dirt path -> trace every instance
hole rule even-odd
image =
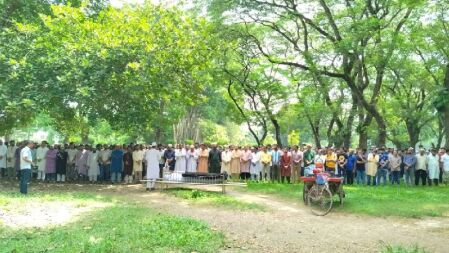
[[[223,252],[337,252],[379,252],[382,242],[392,245],[412,246],[416,244],[431,252],[447,252],[447,242],[449,238],[449,219],[443,218],[410,219],[390,218],[379,218],[335,213],[331,213],[324,217],[318,217],[311,214],[300,201],[288,201],[278,199],[274,196],[229,190],[228,194],[238,199],[267,206],[266,211],[241,211],[229,209],[223,209],[195,204],[157,191],[147,193],[142,186],[136,185],[128,186],[120,185],[116,186],[96,185],[54,185],[52,186],[42,186],[42,189],[55,188],[67,191],[88,191],[102,194],[118,196],[133,200],[164,213],[190,217],[207,222],[211,227],[224,233],[227,239],[226,246]]]
[[[362,216],[331,213],[323,218],[312,215],[299,201],[290,201],[280,200],[270,195],[256,194],[233,191],[227,193],[239,199],[264,205],[268,207],[266,212],[248,211],[235,211],[201,206],[158,192],[140,192],[136,189],[136,194],[132,193],[132,198],[167,213],[191,217],[205,221],[218,230],[223,231],[228,239],[226,252],[370,252],[379,252],[382,243],[394,245],[412,246],[416,244],[432,252],[447,252],[447,241],[449,237],[449,219],[438,218],[434,219],[428,218],[422,219],[377,218]]]

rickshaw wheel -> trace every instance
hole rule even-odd
[[[328,188],[328,187],[324,186],[320,186],[314,185],[309,191],[307,195],[307,204],[310,208],[312,213],[318,216],[323,216],[327,214],[331,211],[333,202],[332,198],[332,194]]]

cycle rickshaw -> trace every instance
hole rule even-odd
[[[304,183],[303,192],[303,200],[306,205],[311,209],[312,213],[319,216],[323,216],[327,214],[332,210],[333,202],[333,196],[338,195],[340,204],[343,204],[343,200],[345,197],[345,193],[343,189],[344,177],[335,177],[328,173],[324,173],[319,169],[313,169],[313,174],[311,177],[310,175],[301,177],[301,179]]]

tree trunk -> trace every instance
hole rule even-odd
[[[321,148],[320,138],[320,134],[319,127],[320,119],[317,119],[314,123],[308,114],[306,112],[306,117],[308,121],[311,128],[315,144],[315,145],[317,148]]]
[[[443,114],[443,122],[445,129],[445,145],[447,149],[449,146],[449,106],[446,106],[446,108]]]
[[[313,128],[312,126],[313,135],[316,148],[320,149],[321,147],[320,139],[319,126],[314,126]]]
[[[162,134],[161,129],[160,127],[156,127],[155,132],[155,142],[159,144],[160,144],[161,140],[161,138]]]
[[[271,117],[270,119],[275,129],[275,134],[276,140],[278,147],[282,148],[282,142],[280,130],[280,126],[278,122],[275,118]]]
[[[253,137],[256,141],[259,146],[263,144],[262,143],[257,134],[252,128],[251,123],[249,118],[245,113],[243,109],[238,103],[237,99],[233,96],[232,92],[231,87],[233,83],[234,82],[230,81],[228,83],[227,91],[229,96],[237,108],[238,110],[245,120],[248,127],[248,129]],[[265,131],[264,135],[266,138],[266,133],[267,131],[265,127],[264,131]]]
[[[360,122],[358,127],[359,137],[359,148],[366,149],[368,148],[368,128],[370,125],[372,121],[372,117],[371,115],[367,115],[363,116],[361,113],[359,116],[359,120],[361,123]]]
[[[357,113],[358,103],[355,96],[352,96],[352,107],[348,118],[346,123],[346,127],[344,128],[343,139],[343,147],[347,148],[351,147],[351,143],[352,131],[354,120]]]
[[[449,144],[449,106],[447,103],[444,107],[442,114],[444,129],[445,127],[445,144],[448,148]],[[444,82],[444,90],[446,93],[446,95],[449,95],[449,64],[446,65],[446,70]]]
[[[381,147],[385,146],[386,144],[387,135],[385,119],[384,121],[383,117],[379,114],[375,114],[375,119],[378,126],[378,136],[377,145]]]
[[[409,142],[411,147],[415,148],[417,143],[419,142],[420,130],[421,130],[418,125],[417,122],[410,121],[406,121],[407,133],[408,131],[409,138]]]
[[[361,131],[359,134],[359,145],[358,147],[362,149],[368,149],[368,135],[366,129],[365,131]]]
[[[334,119],[333,120],[332,118],[330,122],[326,133],[328,141],[328,146],[332,146],[334,143],[334,139],[332,135],[332,131],[334,124]]]
[[[438,147],[442,147],[443,143],[443,141],[445,134],[445,130],[442,117],[441,114],[438,118],[438,124],[437,141],[437,145]],[[447,149],[448,144],[447,140],[445,145]]]

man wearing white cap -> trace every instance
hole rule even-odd
[[[155,180],[160,177],[159,176],[159,165],[160,153],[156,148],[156,143],[153,142],[149,150],[147,150],[145,154],[145,158],[147,166],[146,179],[148,180],[146,185],[146,189],[149,190],[154,190],[155,186]]]

